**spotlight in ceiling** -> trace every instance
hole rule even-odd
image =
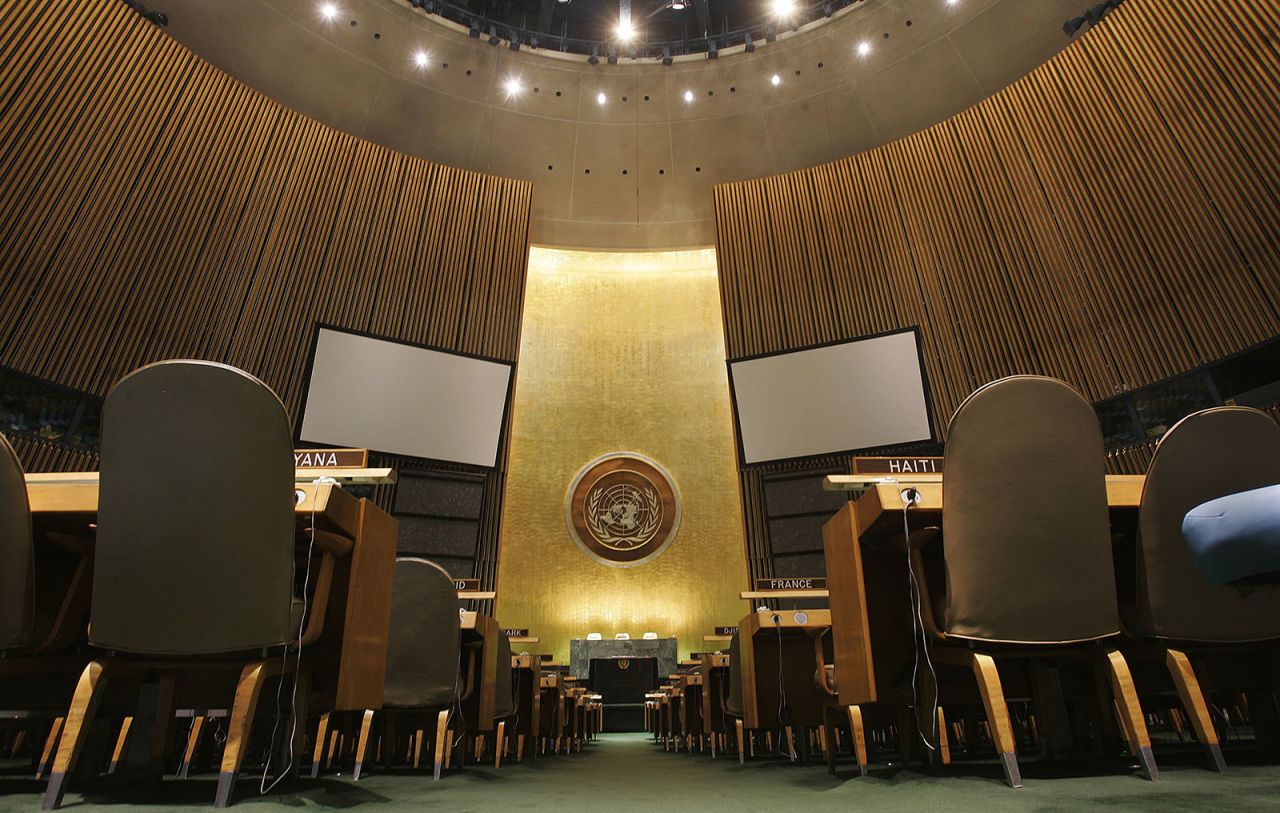
[[[597,103],[600,105],[604,105],[607,101],[607,97],[605,93],[599,92],[596,97]]]
[[[609,45],[607,51],[607,63],[610,65],[616,65],[618,62],[618,51],[615,45]]]
[[[636,33],[634,26],[629,20],[620,20],[617,26],[616,31],[618,39],[623,42],[629,42],[635,37]]]
[[[501,41],[496,31],[496,26],[491,25],[489,28],[489,32],[488,43],[492,46],[497,46]]]
[[[557,0],[558,3],[562,5],[567,5],[572,1],[570,0]]]
[[[687,0],[668,0],[666,7],[675,11],[684,11],[688,6]]]
[[[781,18],[788,18],[794,16],[797,12],[797,4],[796,0],[772,0],[771,6],[771,10],[774,15]]]
[[[749,32],[745,36],[744,52],[748,53],[752,53],[756,50],[756,46]]]
[[[475,18],[471,18],[468,23],[469,27],[468,33],[469,37],[478,39],[480,36],[480,32],[479,21]]]
[[[714,39],[708,39],[708,48],[707,55],[708,59],[713,60],[718,59],[718,45]]]
[[[857,54],[862,57],[868,56],[871,53],[872,47],[869,41],[862,41],[857,46]]]
[[[772,86],[779,86],[781,82],[781,78],[779,74],[773,74],[770,79]]]
[[[418,50],[413,57],[414,64],[419,68],[426,68],[429,63],[429,56],[424,50]]]
[[[662,52],[662,63],[664,66],[668,66],[672,65],[673,61],[669,47],[663,47]]]
[[[593,66],[599,64],[599,57],[598,46],[592,44],[588,58],[588,63]]]
[[[521,46],[518,32],[512,30],[509,34],[509,48],[513,51],[519,51]]]
[[[517,96],[523,91],[523,86],[519,77],[512,76],[508,78],[504,84],[504,89],[508,98]]]
[[[692,90],[686,90],[683,95],[683,98],[686,103],[692,103],[694,99],[694,94]]]
[[[322,17],[327,20],[333,20],[338,16],[339,11],[336,5],[330,2],[325,2],[320,5],[319,12]]]

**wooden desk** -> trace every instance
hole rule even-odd
[[[472,611],[461,611],[459,615],[463,646],[480,646],[481,658],[478,665],[480,682],[476,690],[464,704],[463,717],[473,731],[486,732],[493,728],[497,694],[496,679],[498,667],[498,639],[503,634],[499,625],[493,617]]]
[[[297,468],[295,472],[295,481],[308,483],[324,478],[335,480],[340,484],[388,484],[396,482],[396,471],[390,468]],[[95,471],[87,472],[35,472],[24,475],[29,486],[34,483],[67,485],[74,484],[90,484],[96,486],[100,478],[100,473]]]
[[[745,600],[778,599],[805,599],[828,598],[829,593],[828,589],[783,589],[781,590],[763,590],[743,591],[739,593],[740,598]]]
[[[526,738],[536,739],[539,734],[541,719],[541,700],[543,685],[541,670],[541,660],[538,655],[524,654],[512,654],[511,661],[513,692],[515,696],[516,712],[513,731],[517,736],[516,754],[518,762],[523,760]]]
[[[496,591],[458,591],[458,597],[460,601],[473,600],[493,600],[496,596]]]
[[[739,656],[741,667],[743,714],[744,725],[748,730],[774,726],[775,720],[766,718],[765,710],[759,702],[761,690],[776,691],[778,680],[771,674],[768,680],[759,679],[756,666],[764,664],[776,670],[779,647],[766,637],[786,633],[785,638],[791,643],[799,632],[805,637],[797,649],[795,660],[806,664],[803,680],[787,681],[787,696],[791,705],[794,725],[821,725],[821,705],[805,701],[809,693],[814,694],[815,703],[817,690],[813,683],[813,649],[806,633],[831,628],[832,612],[826,609],[755,611],[739,621]],[[817,711],[816,722],[807,721],[805,712],[811,704]],[[768,712],[776,716],[776,702]],[[788,653],[784,651],[782,657],[789,661]]]
[[[386,659],[398,522],[367,499],[356,498],[335,484],[296,483],[294,512],[302,541],[314,518],[316,528],[344,535],[354,543],[350,555],[337,562],[322,636],[308,651],[313,668],[312,678],[317,689],[332,697],[332,711],[381,709]],[[35,529],[73,530],[80,535],[92,536],[98,509],[98,485],[96,473],[75,473],[76,477],[27,474],[27,494]]]
[[[890,686],[900,666],[913,655],[911,636],[895,635],[896,630],[912,628],[907,601],[902,600],[907,564],[903,554],[890,546],[869,544],[873,537],[902,534],[903,522],[901,490],[911,486],[920,493],[920,502],[907,512],[912,528],[940,524],[943,505],[943,474],[927,475],[906,475],[897,483],[875,484],[855,501],[845,504],[824,526],[824,549],[830,601],[836,675],[842,706],[876,702],[880,695],[879,686]],[[1146,477],[1139,475],[1107,475],[1106,480],[1109,508],[1114,512],[1137,510]],[[866,480],[861,476],[832,475],[825,479],[833,488],[851,480]]]

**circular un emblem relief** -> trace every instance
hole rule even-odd
[[[588,554],[601,563],[616,567],[630,567],[645,563],[659,555],[675,535],[680,521],[679,498],[672,478],[656,461],[635,453],[620,452],[605,455],[592,461],[580,471],[569,488],[566,503],[566,520],[571,536]]]

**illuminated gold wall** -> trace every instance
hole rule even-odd
[[[705,649],[702,638],[715,626],[736,623],[747,607],[736,595],[747,585],[738,482],[714,250],[622,254],[531,249],[510,440],[495,614],[504,626],[525,628],[541,639],[537,649],[567,660],[569,640],[589,632],[676,635],[681,654]],[[665,551],[650,563],[627,569],[608,567],[589,558],[571,538],[565,524],[565,493],[579,469],[598,456],[615,451],[638,452],[658,460],[672,476],[681,495],[682,515],[677,535]]]

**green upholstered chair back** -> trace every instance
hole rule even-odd
[[[971,394],[954,414],[945,446],[946,473],[943,494],[943,537],[947,582],[946,633],[951,636],[997,642],[1028,643],[1063,643],[1101,638],[1118,633],[1119,623],[1109,529],[1103,438],[1092,406],[1070,386],[1055,379],[1036,376],[1014,376],[991,383]]]
[[[235,367],[204,361],[176,360],[152,364],[131,373],[112,388],[104,403],[99,508],[90,626],[90,643],[109,649],[156,655],[195,655],[249,650],[285,643],[298,634],[290,625],[293,578],[295,492],[290,424],[283,404],[264,383]]]
[[[735,632],[731,637],[729,649],[728,695],[725,701],[725,711],[732,716],[739,717],[743,716],[742,681],[742,672],[740,658],[739,634]]]
[[[1136,603],[1133,634],[1187,641],[1233,642],[1280,638],[1280,587],[1270,585],[1230,586],[1207,582],[1195,567],[1181,531],[1184,514],[1201,503],[1233,493],[1280,483],[1280,426],[1263,412],[1245,407],[1222,407],[1200,411],[1182,419],[1163,437],[1150,464],[1140,507]]]
[[[384,693],[384,705],[391,708],[433,708],[446,706],[453,702],[459,689],[459,663],[461,644],[458,597],[452,577],[440,566],[424,559],[403,557],[396,560]]]
[[[505,631],[501,631],[498,640],[498,652],[496,681],[495,718],[509,717],[515,712],[515,701],[513,691],[512,649]]]
[[[31,521],[23,468],[7,438],[0,434],[0,648],[12,648],[27,645],[32,637],[34,618],[34,566]]]

